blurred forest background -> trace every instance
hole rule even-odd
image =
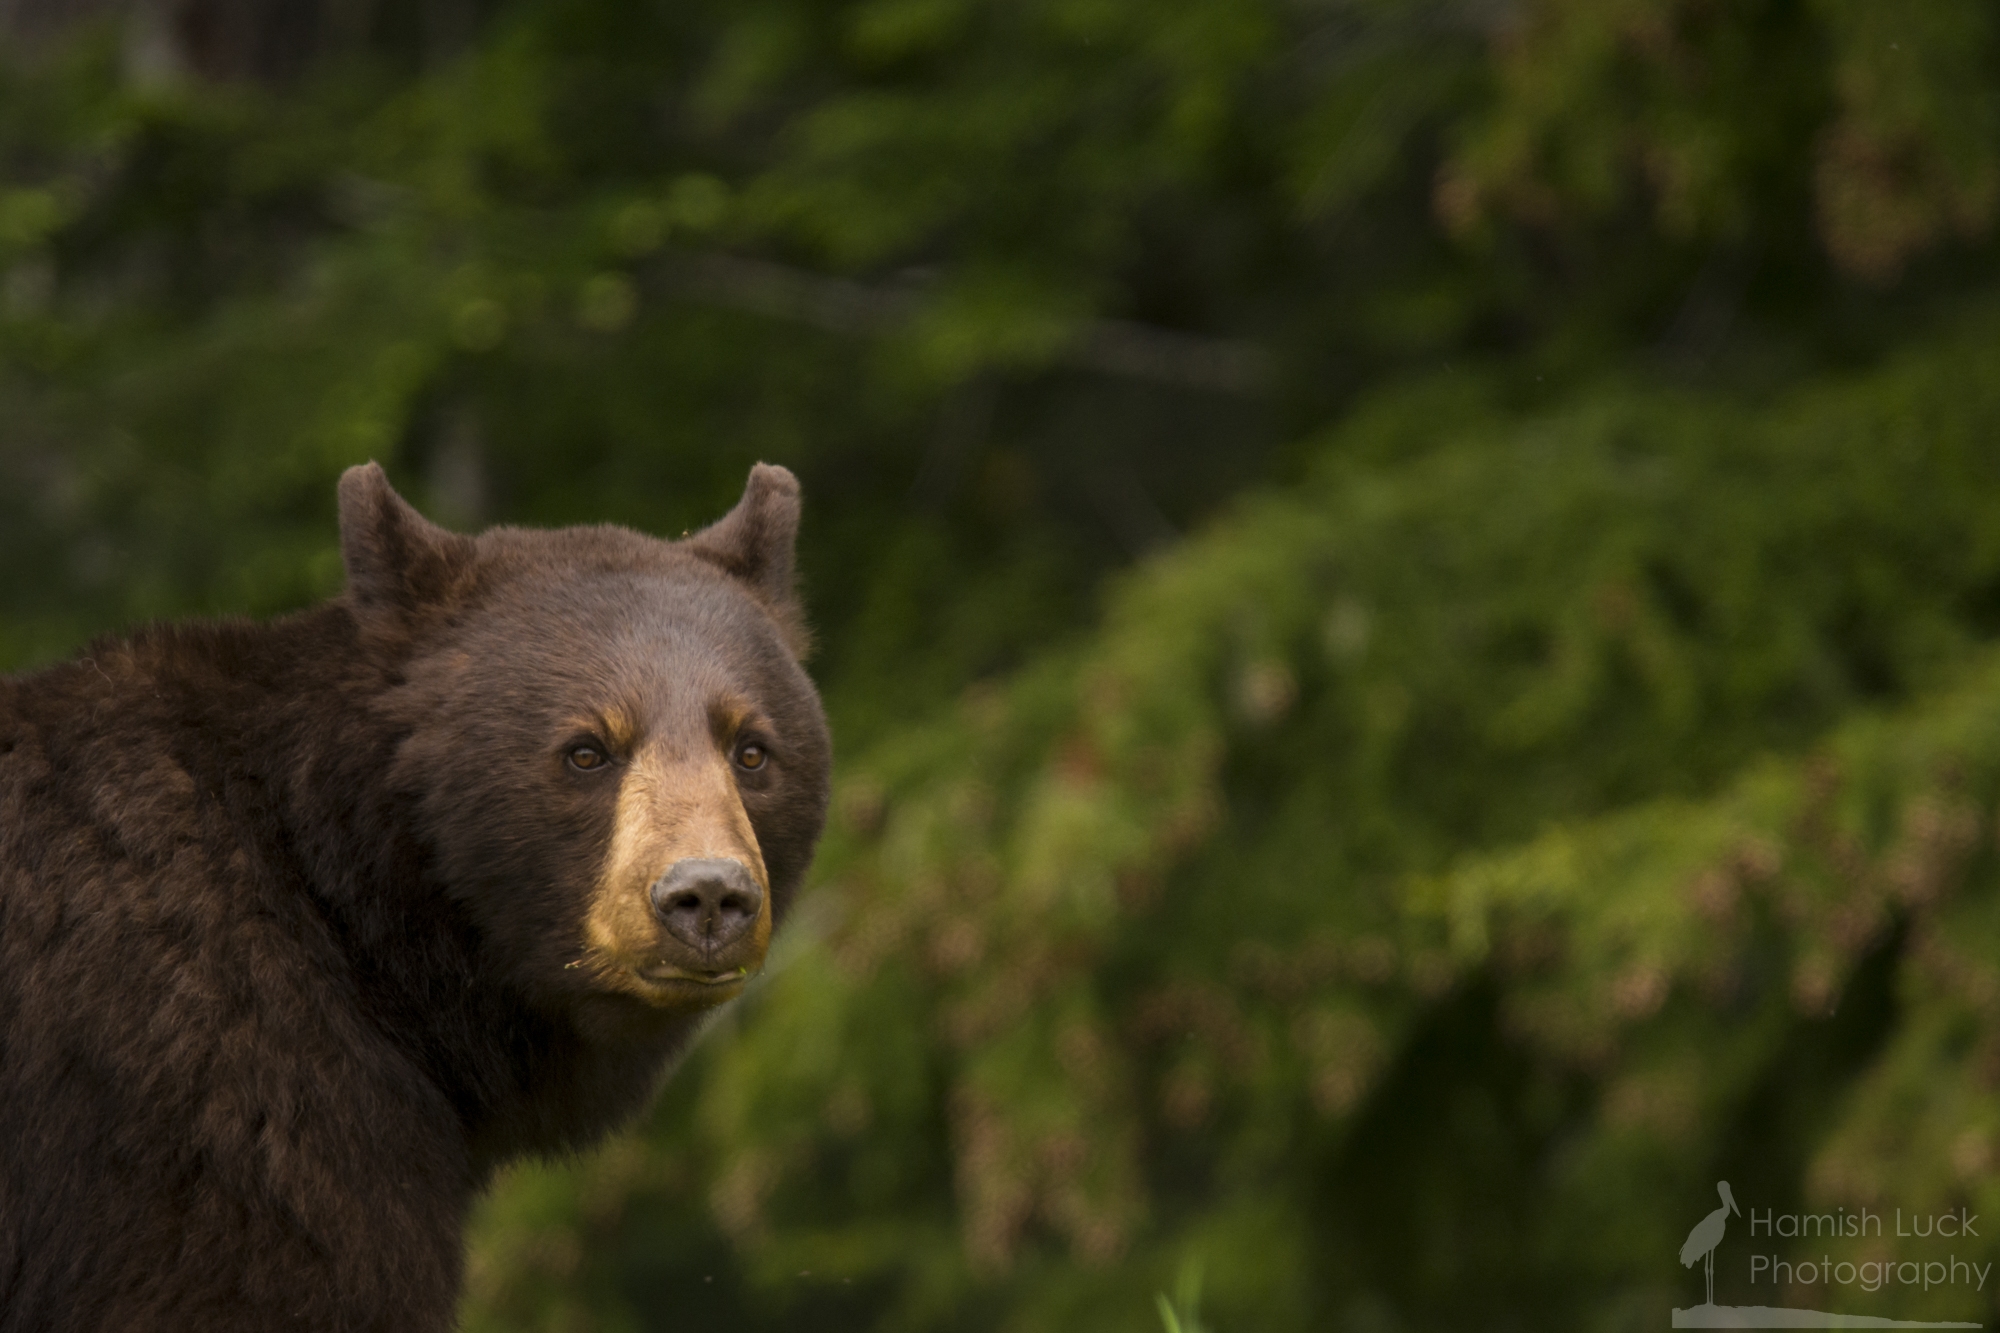
[[[1717,1301],[1990,1321],[1996,1291],[1751,1286],[1748,1256],[2000,1260],[2000,35],[1983,0],[0,0],[0,663],[25,668],[146,617],[282,611],[338,590],[332,480],[371,456],[444,523],[617,521],[672,536],[721,514],[758,458],[795,468],[809,498],[801,558],[840,755],[835,813],[812,891],[754,993],[713,1027],[642,1128],[589,1158],[510,1172],[474,1228],[467,1330],[1153,1330],[1161,1291],[1213,1333],[1659,1327],[1703,1290],[1675,1252],[1726,1178],[1745,1210],[1985,1213],[1970,1240],[1724,1241]]]

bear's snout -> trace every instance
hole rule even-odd
[[[708,1007],[731,997],[763,962],[774,918],[766,870],[730,766],[720,752],[697,758],[679,758],[656,746],[640,750],[629,762],[621,785],[609,854],[585,921],[586,938],[599,958],[590,975],[660,1008]]]
[[[709,960],[721,960],[754,926],[763,908],[763,892],[752,872],[742,862],[733,859],[696,857],[679,860],[651,886],[650,897],[654,912],[668,933]]]

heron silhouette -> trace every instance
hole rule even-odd
[[[1704,1260],[1707,1283],[1707,1305],[1713,1306],[1713,1253],[1723,1238],[1728,1214],[1734,1212],[1741,1215],[1726,1181],[1719,1181],[1716,1187],[1724,1204],[1706,1216],[1692,1229],[1679,1254],[1683,1267],[1691,1267],[1698,1258]]]

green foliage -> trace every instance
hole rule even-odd
[[[345,47],[285,86],[148,83],[103,34],[0,74],[0,543],[15,577],[0,607],[0,657],[27,664],[144,615],[276,611],[337,588],[330,480],[369,455],[447,522],[616,520],[672,535],[720,513],[756,457],[798,469],[810,499],[803,560],[841,756],[836,809],[814,888],[749,999],[717,1021],[642,1131],[580,1161],[514,1169],[483,1207],[468,1264],[467,1328],[1246,1329],[1655,1326],[1698,1289],[1671,1256],[1724,1177],[1748,1209],[1985,1207],[2000,1121],[1992,813],[2000,796],[2000,376],[1991,240],[2000,157],[1986,6],[1527,4],[898,0],[655,5],[519,0],[449,59]],[[1978,1319],[1991,1296],[1884,1288],[1854,1312]],[[1718,1300],[1812,1304],[1826,1293],[1752,1291],[1736,1239],[1718,1262]]]
[[[1923,930],[1912,913],[1944,890],[1892,893],[1896,875],[1955,876],[1983,861],[1879,869],[1984,844],[1980,709],[1997,697],[1982,684],[1915,731],[1861,727],[1863,758],[1813,762],[1701,799],[1761,753],[1797,749],[1856,705],[1948,681],[1977,644],[1980,606],[2000,577],[2000,482],[1990,325],[1982,321],[1864,379],[1811,385],[1752,412],[1687,395],[1615,390],[1507,428],[1468,428],[1392,465],[1353,465],[1373,444],[1336,431],[1313,481],[1239,504],[1204,534],[1124,579],[1088,641],[846,767],[811,933],[669,1099],[654,1150],[698,1176],[755,1275],[818,1272],[890,1292],[890,1326],[925,1326],[939,1311],[1001,1301],[996,1327],[1135,1320],[1174,1255],[1206,1255],[1219,1327],[1315,1327],[1370,1299],[1440,1327],[1516,1309],[1615,1320],[1596,1290],[1670,1298],[1671,1229],[1732,1152],[1766,1197],[1801,1187],[1768,1165],[1854,1131],[1824,1118],[1831,1071],[1765,1124],[1745,1105],[1853,981],[1858,959]],[[1889,772],[1866,746],[1937,747],[1959,748]],[[1957,765],[1969,794],[1932,816],[1940,773]],[[1928,819],[1950,823],[1945,850],[1909,851]],[[1386,403],[1348,431],[1393,434],[1397,407]],[[1565,818],[1591,821],[1482,858]],[[1627,1107],[1659,1083],[1672,1107]],[[1609,1207],[1620,1226],[1579,1225]]]
[[[1156,1304],[1166,1333],[1207,1333],[1207,1327],[1201,1320],[1199,1312],[1202,1270],[1198,1261],[1184,1265],[1177,1279],[1175,1297],[1170,1301],[1164,1292],[1156,1296]]]

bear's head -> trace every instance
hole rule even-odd
[[[347,593],[366,659],[381,664],[385,685],[370,701],[396,738],[386,786],[442,884],[479,930],[481,963],[537,1005],[625,1018],[698,1012],[735,995],[763,963],[773,927],[802,880],[826,814],[831,746],[816,692],[799,664],[805,640],[791,582],[799,487],[785,468],[756,466],[738,506],[713,526],[671,543],[610,525],[545,531],[500,527],[470,538],[431,525],[395,493],[378,466],[349,469],[339,490]]]

